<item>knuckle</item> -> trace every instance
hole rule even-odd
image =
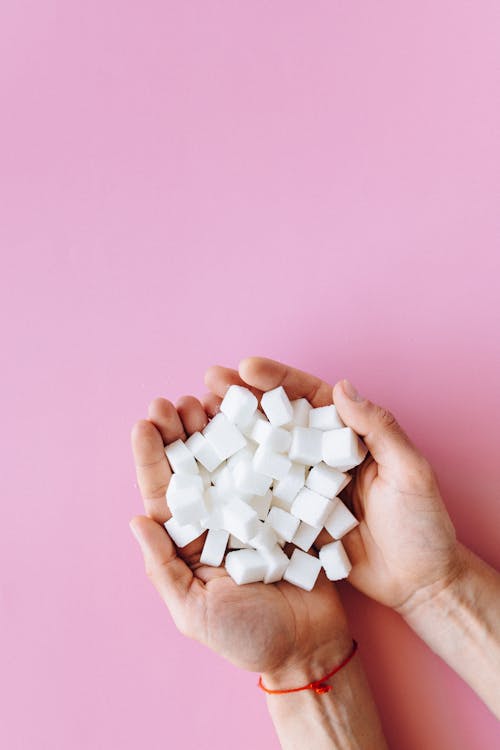
[[[395,417],[391,411],[384,407],[378,407],[378,419],[379,421],[385,429],[390,429],[397,426],[397,421]]]

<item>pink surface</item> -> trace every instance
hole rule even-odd
[[[330,379],[349,376],[362,392],[391,407],[436,467],[461,539],[498,566],[500,373],[498,207],[498,2],[473,2],[121,2],[110,0],[15,0],[0,8],[0,238],[2,254],[2,484],[0,624],[1,678],[0,746],[12,750],[161,749],[172,746],[250,750],[278,747],[254,675],[242,673],[179,634],[147,580],[127,520],[141,508],[131,462],[128,430],[154,396],[203,392],[202,371],[211,363],[236,364],[241,357],[256,353],[280,358]],[[391,744],[399,749],[489,748],[499,744],[498,725],[470,690],[414,637],[394,614],[354,593],[342,587]]]

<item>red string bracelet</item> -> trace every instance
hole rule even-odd
[[[269,694],[283,694],[292,693],[305,690],[312,690],[317,694],[323,694],[332,690],[332,686],[325,683],[326,681],[348,664],[355,654],[357,650],[358,646],[357,642],[353,639],[352,648],[348,656],[337,666],[320,680],[313,681],[303,686],[295,688],[278,690],[272,690],[265,687],[262,681],[262,675],[259,679],[258,686],[264,691]]]

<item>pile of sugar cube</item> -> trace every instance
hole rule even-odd
[[[307,591],[313,588],[322,567],[330,581],[348,577],[351,564],[340,539],[359,523],[338,496],[352,478],[348,472],[364,460],[367,449],[357,434],[342,422],[334,405],[315,408],[304,398],[290,401],[282,386],[263,393],[259,406],[256,397],[249,389],[233,384],[228,389],[218,412],[201,432],[194,433],[184,442],[179,439],[164,448],[173,473],[166,492],[166,500],[172,516],[164,526],[176,545],[182,548],[208,530],[200,560],[203,565],[219,566],[224,562],[227,572],[237,584],[257,582],[272,583],[283,579]],[[326,544],[319,550],[319,559],[308,552],[324,527],[335,541]],[[290,557],[282,550],[287,542],[296,545]]]

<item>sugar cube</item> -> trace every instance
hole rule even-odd
[[[261,398],[261,406],[269,421],[273,426],[278,427],[287,424],[292,420],[293,414],[293,410],[287,395],[283,387],[281,386],[264,393]]]
[[[334,505],[330,513],[326,519],[324,525],[329,534],[335,539],[339,539],[349,532],[359,524],[359,522],[341,500],[337,498],[334,502]]]
[[[341,541],[334,541],[334,542],[324,545],[319,552],[319,558],[329,580],[338,580],[347,578],[352,567],[351,563]]]
[[[249,443],[246,446],[235,453],[227,459],[227,465],[232,472],[237,464],[241,461],[251,462],[253,458],[255,451],[255,446]]]
[[[209,422],[204,429],[202,433],[213,447],[221,460],[225,459],[235,453],[246,445],[246,439],[234,424],[231,423],[224,413],[218,412]]]
[[[366,455],[367,450],[365,445],[350,427],[330,430],[323,433],[323,461],[330,466],[335,467],[340,467],[346,470],[354,467],[361,463]]]
[[[265,446],[270,449],[280,453],[288,451],[291,441],[291,436],[289,431],[281,427],[273,427],[267,420],[256,420],[252,430],[250,436],[253,441]]]
[[[269,423],[265,416],[261,411],[257,410],[247,424],[243,426],[239,426],[240,430],[245,437],[253,440],[252,436],[255,426],[257,422],[263,422],[267,424]]]
[[[319,463],[322,459],[322,442],[324,434],[329,434],[312,428],[294,427],[292,431],[292,440],[288,455],[291,461],[311,466]]]
[[[351,476],[341,472],[339,470],[329,466],[322,461],[310,470],[306,479],[305,486],[310,489],[328,498],[332,498],[338,495],[341,490],[344,489],[351,480]]]
[[[294,544],[305,552],[309,550],[318,536],[321,530],[321,527],[313,527],[303,521],[301,521],[295,534],[292,540],[293,544]]]
[[[220,410],[234,425],[245,425],[249,423],[257,409],[258,403],[257,399],[249,389],[236,385],[231,385],[228,389],[224,397],[220,406]]]
[[[203,482],[201,476],[198,474],[173,474],[169,481],[166,492],[166,496],[167,502],[171,499],[178,493],[187,490],[194,492],[203,492]]]
[[[273,490],[273,504],[286,510],[290,510],[292,503],[299,491],[304,486],[305,480],[305,465],[297,463],[292,463],[290,470],[284,478],[274,483]]]
[[[265,584],[277,582],[282,579],[285,571],[289,563],[289,559],[279,546],[275,545],[272,549],[265,548],[259,549],[260,553],[266,564],[266,572],[263,579]]]
[[[297,518],[305,522],[314,527],[322,527],[327,517],[333,508],[333,504],[330,500],[315,492],[305,487],[299,491],[299,492],[291,507],[291,513]]]
[[[242,541],[232,534],[230,534],[228,542],[228,549],[232,550],[233,549],[250,549],[251,545]]]
[[[272,549],[277,543],[277,536],[270,524],[262,522],[260,522],[259,530],[256,535],[249,540],[249,544],[256,549]]]
[[[224,528],[232,534],[243,541],[247,542],[259,532],[259,520],[257,514],[253,508],[239,498],[235,498],[225,506],[223,510],[224,516]]]
[[[172,515],[180,525],[191,524],[196,524],[206,517],[208,513],[201,490],[194,491],[190,489],[176,491],[168,500],[168,506]]]
[[[291,467],[292,463],[287,457],[269,449],[267,446],[262,444],[257,449],[253,457],[252,465],[256,472],[277,479],[283,479],[287,474]]]
[[[192,541],[200,536],[204,531],[203,526],[199,523],[181,525],[173,516],[169,520],[164,523],[164,526],[175,545],[180,548],[184,547]]]
[[[270,524],[274,530],[280,537],[286,541],[291,542],[297,530],[299,523],[299,519],[295,517],[288,512],[280,508],[275,507],[271,507],[270,511],[266,520],[266,523]]]
[[[200,463],[198,464],[199,474],[202,480],[202,482],[204,489],[208,488],[211,484],[211,475],[209,471]]]
[[[171,467],[172,471],[178,474],[198,474],[198,468],[195,460],[192,454],[183,441],[179,439],[164,447],[165,453]]]
[[[312,408],[310,403],[304,398],[299,398],[291,401],[292,411],[292,422],[293,426],[309,427],[309,414]]]
[[[283,576],[283,579],[307,591],[311,591],[316,581],[321,569],[321,562],[316,558],[299,549],[295,549],[291,557]]]
[[[260,496],[265,495],[269,489],[272,481],[271,477],[261,474],[254,469],[251,462],[247,461],[240,461],[233,470],[233,475],[236,487],[238,491]]]
[[[218,530],[209,530],[208,532],[200,558],[200,563],[216,567],[220,566],[224,556],[229,536],[228,532],[222,529]]]
[[[222,460],[208,440],[199,432],[195,432],[186,440],[185,445],[192,454],[200,463],[204,467],[211,472],[215,470],[220,464]]]
[[[311,409],[309,413],[309,427],[318,429],[324,431],[346,427],[338,414],[337,409],[335,405],[330,405]]]
[[[269,489],[265,494],[261,496],[253,495],[249,499],[243,498],[256,512],[260,520],[265,520],[268,514],[271,505],[272,497],[272,493]]]
[[[240,549],[227,553],[225,561],[225,566],[228,573],[233,580],[239,585],[262,581],[267,571],[267,565],[261,554],[257,551],[252,549]]]

